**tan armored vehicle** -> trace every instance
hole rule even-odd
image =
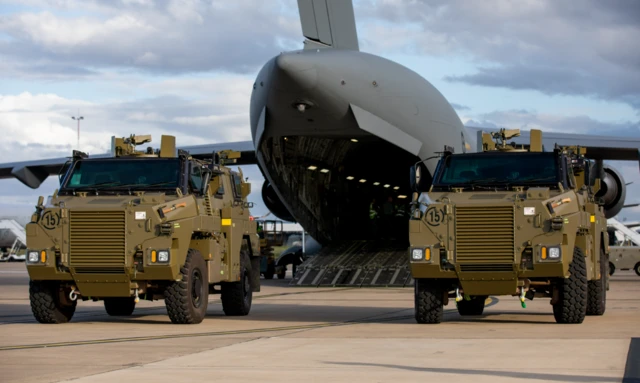
[[[26,228],[27,254],[26,264],[30,278],[30,298],[33,315],[41,323],[67,323],[74,314],[78,300],[103,300],[108,315],[124,316],[132,314],[139,299],[152,300],[164,299],[172,323],[199,324],[206,314],[209,294],[221,294],[222,307],[226,315],[247,315],[251,309],[252,291],[260,291],[259,270],[259,240],[254,222],[250,221],[249,203],[245,202],[251,186],[243,180],[242,172],[233,171],[224,165],[236,161],[240,153],[228,151],[213,153],[209,159],[195,159],[182,150],[176,151],[174,136],[162,136],[161,148],[136,151],[136,146],[151,141],[151,136],[133,136],[126,138],[112,138],[112,157],[89,158],[86,154],[75,151],[60,179],[61,185],[45,206],[40,196],[35,212]]]
[[[582,323],[586,315],[601,315],[605,312],[608,271],[608,237],[605,213],[596,195],[600,189],[603,175],[603,148],[555,147],[553,151],[543,151],[541,131],[531,130],[530,145],[507,144],[507,140],[518,135],[520,130],[502,130],[492,135],[483,133],[483,152],[456,154],[446,151],[442,153],[429,190],[420,194],[421,168],[417,165],[412,173],[414,210],[410,222],[410,242],[409,255],[411,272],[415,282],[415,318],[418,323],[440,323],[443,317],[443,307],[454,297],[459,315],[482,315],[487,297],[491,295],[517,296],[525,308],[525,298],[550,297],[555,319],[558,323]]]

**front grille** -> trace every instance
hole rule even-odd
[[[97,274],[95,273],[104,274],[123,274],[123,267],[105,267],[101,266],[99,267],[74,267],[75,274]]]
[[[463,272],[493,272],[500,271],[509,272],[513,271],[513,264],[461,264],[459,269]]]
[[[511,271],[511,265],[514,261],[514,212],[512,206],[492,206],[488,207],[455,207],[456,262],[461,265],[475,265],[486,269],[481,271]],[[506,270],[505,265],[509,265],[509,270]],[[491,269],[492,265],[496,268]]]
[[[125,241],[126,223],[124,211],[73,211],[69,211],[69,243],[70,265],[79,273],[105,273],[109,274],[124,273],[125,269]]]

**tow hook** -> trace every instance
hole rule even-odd
[[[140,302],[139,301],[138,289],[135,289],[135,297],[134,302],[136,303]]]
[[[523,288],[521,288],[520,295],[520,299],[522,308],[526,308],[525,297],[525,289]]]
[[[460,302],[463,298],[459,291],[459,287],[457,287],[456,290],[456,302]]]
[[[75,287],[71,287],[71,292],[69,294],[69,299],[72,301],[76,301],[78,296],[77,291],[76,293]]]

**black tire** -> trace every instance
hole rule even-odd
[[[614,273],[616,269],[614,264],[611,262],[609,262],[609,276],[612,276]]]
[[[639,262],[634,266],[634,270],[637,275],[640,276],[640,262]]]
[[[461,316],[465,316],[482,315],[484,309],[486,298],[487,300],[488,296],[474,296],[468,301],[463,299],[463,300],[457,303],[457,308],[458,312]]]
[[[275,274],[275,265],[272,263],[267,266],[267,269],[265,273],[263,273],[264,277],[267,280],[272,280]]]
[[[278,279],[285,279],[286,275],[286,265],[284,266],[282,266],[280,271],[277,274]]]
[[[437,324],[441,322],[443,318],[444,303],[443,298],[444,291],[438,281],[427,279],[414,279],[414,308],[416,322],[422,324]]]
[[[165,303],[167,311],[172,323],[179,324],[196,324],[201,323],[206,315],[209,288],[208,283],[208,272],[206,264],[199,251],[194,249],[189,249],[187,255],[185,264],[181,269],[182,280],[173,282],[164,290]]]
[[[565,323],[578,324],[583,322],[587,312],[588,295],[586,263],[584,255],[580,248],[575,247],[574,252],[573,259],[569,267],[570,277],[564,279],[558,284],[559,294],[559,299],[553,307],[554,316],[557,323]]]
[[[136,304],[134,297],[112,297],[108,298],[104,298],[104,306],[106,311],[108,315],[113,316],[130,316],[135,309]]]
[[[249,314],[252,303],[251,265],[249,257],[246,252],[241,252],[241,264],[240,281],[234,282],[225,282],[221,283],[221,300],[224,314],[228,316],[244,316]]]
[[[600,249],[600,272],[601,274],[599,279],[592,281],[588,281],[588,294],[587,315],[603,315],[606,309],[606,296],[608,272],[607,274],[608,261],[603,249]]]
[[[36,320],[41,323],[53,324],[68,323],[75,313],[77,302],[62,298],[64,293],[60,288],[59,284],[55,282],[45,281],[30,281],[29,286],[29,293],[32,312]]]

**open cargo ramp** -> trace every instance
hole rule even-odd
[[[411,276],[408,259],[408,246],[402,244],[397,241],[368,240],[360,241],[345,241],[330,245],[321,249],[316,255],[308,257],[302,264],[298,266],[291,282],[290,286],[339,287],[413,287],[413,280]]]

